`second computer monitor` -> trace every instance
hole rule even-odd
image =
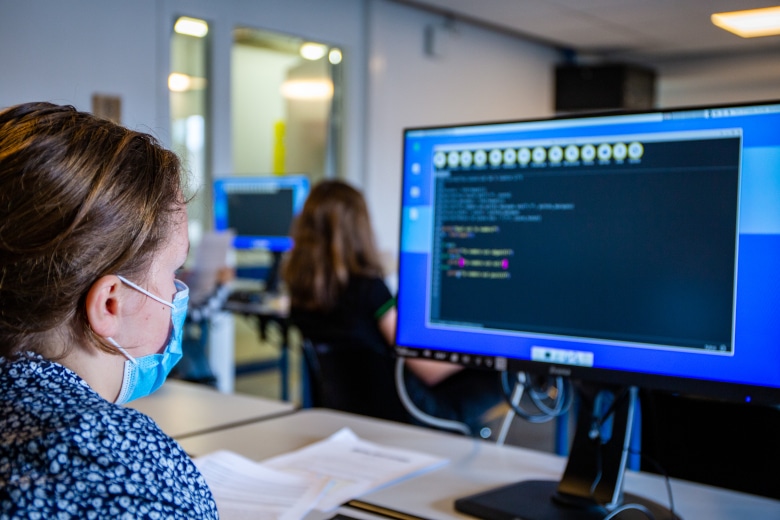
[[[265,176],[231,177],[217,179],[214,183],[214,205],[215,227],[217,231],[232,229],[235,233],[234,248],[239,249],[263,249],[275,252],[284,252],[292,247],[290,229],[293,219],[301,210],[309,191],[309,179],[304,175],[287,175],[283,176],[269,175]]]

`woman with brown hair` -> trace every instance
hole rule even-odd
[[[67,106],[31,102],[0,111],[0,428],[0,518],[115,518],[120,517],[217,518],[215,499],[196,467],[176,442],[162,432],[150,418],[121,404],[157,390],[182,354],[181,339],[188,298],[188,287],[174,278],[188,254],[187,221],[179,159],[149,135],[135,132]]]
[[[291,300],[291,319],[315,348],[328,349],[334,356],[349,349],[350,353],[339,356],[341,379],[351,379],[353,396],[344,396],[336,406],[344,410],[417,423],[402,408],[393,384],[395,330],[397,315],[394,298],[383,279],[384,273],[375,244],[367,206],[361,192],[341,180],[325,180],[314,186],[293,227],[294,246],[285,260],[282,274]],[[458,365],[430,360],[407,359],[404,382],[412,401],[424,412],[434,416],[468,423],[473,429],[477,428],[480,414],[503,399],[498,377],[490,372],[464,370]]]

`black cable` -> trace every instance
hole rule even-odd
[[[623,388],[619,394],[615,395],[607,409],[598,417],[596,417],[596,406],[598,398],[598,393],[590,404],[592,412],[591,427],[589,434],[589,438],[595,442],[598,442],[597,455],[597,470],[596,475],[590,487],[589,493],[595,502],[595,491],[603,475],[603,448],[605,444],[604,440],[601,435],[600,431],[603,426],[615,412],[618,406],[627,396],[629,391],[628,388]]]
[[[556,388],[558,395],[554,398],[554,406],[550,407],[543,403],[543,396],[549,397],[547,393],[534,388],[528,377],[525,383],[518,382],[518,373],[502,372],[501,376],[502,388],[506,401],[515,413],[522,418],[529,422],[538,424],[549,421],[567,412],[571,406],[573,393],[570,382],[566,379],[560,377],[554,378],[557,381]],[[539,413],[531,413],[512,402],[512,398],[515,388],[518,384],[523,384],[526,388],[532,400],[539,410]],[[514,380],[513,386],[510,381],[510,375]],[[538,405],[542,402],[542,406]]]
[[[516,386],[522,384],[536,406],[544,398],[549,397],[549,393],[534,387],[527,377],[525,382],[518,382],[518,374],[513,373],[515,384],[510,387],[510,372],[502,372],[502,389],[509,404],[516,414],[533,423],[539,423],[551,420],[556,416],[545,413],[551,411],[558,411],[557,416],[569,410],[573,400],[573,392],[570,381],[562,378],[556,378],[558,394],[555,399],[555,405],[551,408],[544,404],[540,409],[540,413],[533,415],[512,402],[512,395]],[[630,388],[623,388],[614,397],[606,410],[597,417],[593,418],[591,425],[591,438],[599,442],[597,462],[597,474],[590,488],[590,495],[593,496],[602,476],[602,451],[604,444],[601,439],[600,430],[603,426],[614,414],[621,402],[629,396]],[[628,449],[628,453],[632,455],[638,455],[647,460],[656,467],[657,471],[663,476],[667,492],[671,520],[681,520],[674,510],[674,502],[670,478],[666,472],[655,460],[643,453]],[[641,504],[628,503],[622,505],[610,512],[605,511],[604,520],[610,520],[623,511],[633,509],[641,512],[651,520],[655,518],[652,512],[645,506]],[[596,397],[590,404],[590,409],[595,413]]]
[[[594,438],[594,431],[595,433],[595,437],[600,437],[599,431],[601,428],[614,413],[619,403],[628,396],[628,389],[624,387],[619,394],[615,396],[610,405],[598,419],[594,417],[591,423],[591,438]],[[591,408],[595,408],[595,402],[591,404]]]
[[[679,516],[675,512],[673,495],[670,478],[668,474],[661,464],[651,457],[640,451],[629,450],[629,453],[633,455],[638,455],[653,465],[658,473],[663,477],[667,492],[667,496],[669,504],[669,510],[673,520],[681,520]]]
[[[655,460],[641,451],[637,451],[629,449],[628,452],[631,455],[638,455],[649,462],[655,467],[656,471],[662,475],[667,492],[667,496],[671,520],[681,520],[679,516],[675,513],[673,495],[670,478],[668,474],[662,466]],[[601,440],[598,431],[601,427],[615,411],[618,402],[626,397],[628,390],[624,388],[619,395],[618,394],[601,417],[594,421],[592,428],[597,432],[597,439]],[[646,507],[639,504],[633,504],[629,503],[623,505],[609,513],[604,520],[612,519],[617,514],[628,509],[636,509],[642,511],[649,519],[654,519],[654,515]],[[591,496],[595,493],[595,489],[600,481],[602,469],[601,465],[602,459],[601,455],[603,443],[599,443],[597,463],[598,466],[597,475],[590,489]],[[595,402],[591,404],[595,407]]]

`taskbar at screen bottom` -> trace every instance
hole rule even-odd
[[[664,391],[690,396],[761,405],[780,406],[780,380],[771,385],[751,384],[713,379],[689,378],[637,370],[617,370],[594,367],[590,359],[573,356],[567,359],[565,351],[556,354],[561,357],[554,359],[520,359],[419,347],[395,346],[396,355],[405,358],[426,359],[457,364],[468,368],[509,372],[523,372],[543,377],[564,377],[574,380],[610,386],[635,386],[643,389]]]

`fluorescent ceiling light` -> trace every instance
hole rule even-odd
[[[208,32],[208,25],[206,21],[188,17],[179,17],[175,23],[174,28],[175,32],[179,34],[203,38]]]
[[[204,78],[192,76],[181,73],[170,73],[168,80],[168,86],[170,91],[177,92],[184,92],[194,90],[202,90],[206,85],[206,79]]]
[[[281,87],[281,92],[284,97],[288,99],[305,100],[319,100],[332,98],[333,92],[333,85],[331,81],[325,80],[290,80],[284,82]]]
[[[323,44],[315,43],[311,42],[307,42],[302,45],[300,49],[300,54],[304,59],[315,61],[323,57],[327,52],[327,46]]]
[[[716,13],[711,16],[712,23],[717,26],[744,38],[767,36],[780,34],[780,6],[765,8],[730,12]]]
[[[168,82],[168,86],[171,91],[176,92],[182,92],[186,91],[190,89],[191,81],[190,76],[183,74],[177,73],[173,73],[169,75]]]

